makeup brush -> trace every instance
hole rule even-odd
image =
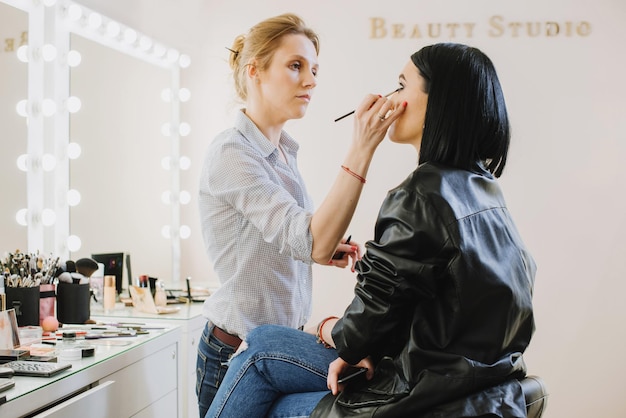
[[[334,120],[334,122],[337,122],[355,113],[355,110],[341,116]],[[384,96],[384,97],[388,97],[399,91],[402,88],[398,88],[393,91]]]

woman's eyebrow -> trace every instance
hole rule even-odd
[[[406,81],[406,79],[404,75],[402,74],[400,74],[399,77],[400,80],[405,81]]]

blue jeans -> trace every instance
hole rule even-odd
[[[283,418],[308,417],[322,397],[329,393],[326,380],[329,364],[337,358],[336,351],[317,343],[313,335],[286,327],[271,325],[264,325],[258,327],[249,333],[246,339],[248,347],[231,359],[228,371],[207,413],[204,418],[245,418],[264,417]]]
[[[196,374],[196,394],[198,399],[199,409],[199,417],[204,417],[224,377],[228,368],[228,362],[235,350],[234,347],[224,344],[214,336],[212,332],[214,325],[209,322],[207,322],[198,345],[198,350]]]

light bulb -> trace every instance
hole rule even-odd
[[[153,50],[155,56],[160,58],[164,56],[167,50],[166,49],[163,45],[157,44],[155,44]]]
[[[191,61],[190,56],[185,54],[181,54],[179,60],[179,66],[182,68],[188,68],[190,65]]]
[[[67,193],[67,201],[68,205],[72,207],[76,206],[80,203],[81,199],[81,195],[80,192],[75,189],[69,189]]]
[[[53,210],[49,208],[44,208],[41,214],[41,221],[44,226],[53,226],[56,221],[56,214]]]
[[[28,169],[28,155],[26,154],[21,154],[17,159],[17,165],[18,169],[24,172],[26,172]]]
[[[137,39],[137,32],[130,28],[128,28],[124,30],[124,41],[129,44],[131,45],[135,43]]]
[[[189,124],[185,122],[181,122],[179,126],[179,132],[180,136],[184,137],[189,135],[190,134],[191,128]]]
[[[68,66],[73,68],[79,66],[82,60],[82,56],[79,52],[74,50],[70,50],[67,54],[67,58],[66,58]]]
[[[68,144],[67,149],[67,154],[68,158],[73,160],[79,158],[79,155],[80,157],[82,151],[80,145],[77,143],[73,142]]]
[[[66,108],[69,113],[75,113],[79,111],[82,105],[81,101],[78,97],[74,96],[71,96],[66,99]]]
[[[102,24],[102,16],[98,13],[91,13],[88,18],[88,24],[91,29],[98,29]]]
[[[143,51],[148,51],[152,46],[152,40],[149,38],[145,36],[142,36],[139,41],[139,48]]]
[[[181,156],[179,160],[179,167],[181,170],[185,170],[189,169],[191,164],[191,159],[190,161],[189,157],[183,156]]]
[[[185,225],[181,225],[179,232],[179,234],[180,238],[185,239],[189,238],[191,234],[191,230],[189,226]]]
[[[43,170],[47,172],[53,171],[56,165],[56,158],[54,155],[50,154],[44,154],[41,159],[41,165]]]
[[[188,204],[191,200],[191,196],[189,192],[184,190],[180,192],[179,198],[179,202],[183,205],[184,205]]]
[[[55,102],[51,99],[44,99],[42,102],[42,112],[44,116],[49,117],[55,114],[56,113],[56,109],[57,107]]]
[[[16,110],[18,114],[19,115],[23,117],[27,117],[27,111],[28,101],[24,99],[19,101],[16,106]]]
[[[66,10],[66,15],[69,20],[74,22],[79,20],[82,16],[82,8],[79,6],[75,4],[71,4]]]
[[[166,225],[161,228],[161,234],[164,238],[169,239],[170,239],[171,235],[171,229],[169,225]]]
[[[23,208],[23,209],[18,210],[15,217],[18,224],[23,226],[27,226],[28,224],[27,218],[28,214],[28,209]]]
[[[106,24],[106,35],[111,38],[115,38],[119,35],[121,30],[120,25],[116,22],[112,21]]]
[[[41,55],[42,59],[46,62],[50,62],[54,60],[56,58],[57,54],[57,50],[55,46],[51,44],[45,44],[41,49]]]
[[[28,45],[23,45],[18,48],[16,53],[17,55],[18,60],[27,64],[29,60],[28,55]]]
[[[161,196],[161,202],[167,205],[171,204],[171,192],[169,191],[164,191]]]
[[[187,102],[190,98],[190,90],[186,88],[181,88],[178,93],[179,100],[182,102]]]
[[[78,236],[74,235],[70,235],[67,239],[67,247],[70,252],[74,252],[79,250],[80,249],[82,245],[82,241],[81,240]]]
[[[169,49],[167,52],[167,61],[173,63],[177,61],[179,59],[180,55],[179,51],[178,51],[174,49]]]
[[[170,170],[171,166],[171,157],[167,156],[162,158],[161,163],[162,168],[166,170]]]

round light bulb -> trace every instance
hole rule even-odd
[[[161,202],[167,205],[171,204],[171,192],[169,191],[164,191],[161,196]]]
[[[120,34],[121,28],[119,24],[117,22],[111,21],[106,26],[106,35],[111,38],[115,38],[116,37]]]
[[[21,154],[17,159],[17,165],[18,169],[24,172],[26,172],[28,169],[28,155],[26,154]]]
[[[79,144],[74,142],[68,144],[67,149],[67,154],[68,158],[73,160],[79,158],[81,154],[82,150]]]
[[[41,214],[41,221],[44,226],[53,226],[56,221],[56,214],[53,210],[49,208],[44,208]]]
[[[94,29],[94,30],[99,28],[102,24],[102,16],[98,13],[91,13],[88,18],[88,24],[90,28]]]
[[[162,168],[166,170],[170,170],[171,166],[171,157],[167,156],[161,159],[161,164]]]
[[[67,193],[67,201],[68,205],[72,207],[76,206],[80,203],[81,199],[81,195],[80,192],[75,189],[69,189]]]
[[[82,8],[76,4],[72,4],[67,8],[66,12],[67,14],[67,18],[71,21],[78,21],[82,16]]]
[[[18,60],[27,64],[29,60],[28,55],[28,45],[23,45],[18,48],[16,53],[17,55]]]
[[[27,117],[27,111],[28,101],[24,99],[19,101],[16,106],[16,110],[18,114],[19,115],[23,117]]]
[[[191,128],[189,124],[185,122],[181,122],[179,126],[179,132],[180,136],[185,137],[189,135],[191,130]]]
[[[191,96],[190,90],[186,88],[181,88],[178,93],[179,100],[182,102],[187,102],[190,98],[190,94]]]
[[[28,224],[27,218],[28,214],[28,210],[24,208],[19,210],[18,211],[15,218],[18,224],[23,226],[27,226]]]
[[[153,43],[151,39],[145,36],[142,36],[139,41],[139,48],[143,51],[147,51],[151,48]]]
[[[130,28],[128,28],[124,30],[124,41],[128,44],[133,45],[136,41],[138,36],[136,31]]]
[[[56,158],[54,155],[50,154],[44,154],[41,159],[41,165],[43,170],[47,172],[53,171],[56,165]]]
[[[166,54],[167,50],[166,49],[163,45],[157,44],[155,44],[154,47],[154,55],[157,57],[162,57]]]
[[[183,156],[181,156],[179,160],[179,168],[182,170],[187,170],[189,169],[191,165],[191,161],[189,157]]]
[[[57,50],[55,46],[51,44],[44,44],[41,50],[41,55],[42,59],[46,62],[50,62],[56,59],[57,54]]]
[[[68,66],[73,68],[79,66],[82,60],[82,56],[79,52],[74,50],[70,50],[67,54],[67,62]]]
[[[55,114],[56,112],[57,106],[53,99],[44,99],[42,102],[42,112],[44,116],[49,117]]]
[[[78,112],[81,108],[82,104],[80,99],[75,96],[71,96],[66,99],[66,108],[69,113],[74,113]]]
[[[188,68],[190,65],[191,61],[190,56],[185,54],[181,54],[178,63],[179,61],[179,66],[182,68]]]
[[[80,249],[82,245],[82,241],[81,240],[78,236],[74,235],[70,235],[67,239],[67,247],[70,252],[74,252],[79,250]]]
[[[170,239],[171,235],[171,229],[169,225],[166,225],[161,228],[161,234],[164,238],[169,239]]]
[[[189,192],[184,190],[180,192],[179,198],[179,202],[183,205],[184,205],[188,204],[191,200],[191,196]]]
[[[167,52],[167,61],[173,63],[177,61],[179,59],[180,55],[179,51],[178,51],[175,49],[169,49]]]
[[[182,225],[180,228],[179,234],[180,238],[185,239],[189,238],[191,234],[191,230],[189,226],[185,225]]]

